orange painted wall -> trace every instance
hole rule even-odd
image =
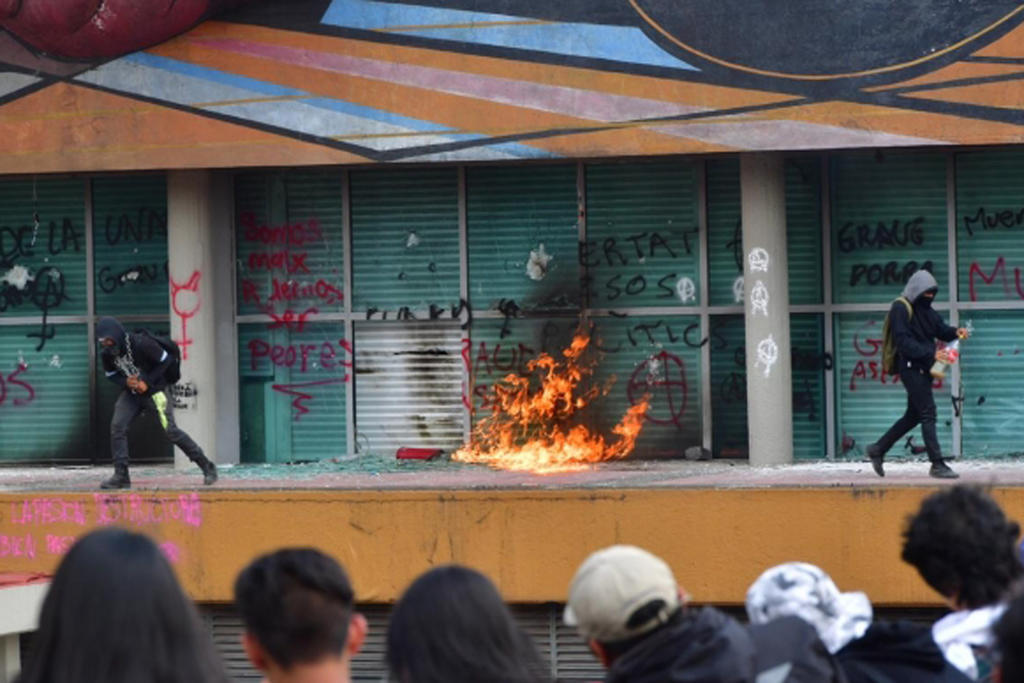
[[[931,488],[773,489],[432,491],[279,491],[143,492],[110,496],[76,493],[3,494],[0,498],[0,572],[54,571],[64,542],[98,524],[119,523],[144,531],[166,547],[188,592],[199,601],[229,601],[234,576],[255,554],[286,545],[313,545],[332,553],[350,570],[361,602],[390,602],[420,572],[438,563],[459,562],[481,569],[495,580],[508,600],[515,602],[563,601],[573,571],[590,551],[612,543],[636,543],[666,558],[696,602],[741,603],[748,585],[765,567],[788,560],[815,562],[830,572],[842,590],[865,590],[877,605],[937,604],[938,599],[899,558],[901,525]],[[1013,518],[1024,519],[1024,489],[997,489],[994,495]]]

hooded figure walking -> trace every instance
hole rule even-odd
[[[107,378],[123,389],[116,401],[110,429],[114,475],[101,484],[102,489],[118,489],[129,488],[131,484],[128,468],[129,458],[127,432],[132,421],[145,410],[154,411],[170,441],[180,448],[190,460],[200,467],[204,476],[204,484],[211,485],[217,480],[217,467],[204,454],[201,448],[182,430],[176,426],[173,415],[173,401],[168,387],[167,372],[178,360],[151,335],[145,332],[128,333],[118,321],[111,317],[103,317],[98,321],[97,330],[102,365]]]
[[[919,424],[931,465],[929,473],[932,477],[952,479],[960,476],[943,460],[936,430],[937,413],[932,388],[931,367],[937,359],[947,363],[951,360],[945,350],[935,350],[935,338],[948,342],[969,336],[967,329],[950,327],[931,306],[939,288],[937,282],[931,272],[920,270],[912,274],[901,295],[910,305],[899,299],[893,302],[888,315],[888,324],[897,354],[896,362],[902,384],[908,395],[907,410],[877,442],[867,447],[867,453],[877,476],[884,476],[883,461],[885,455],[894,443]]]

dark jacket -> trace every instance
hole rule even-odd
[[[138,371],[138,375],[148,384],[147,396],[162,390],[167,386],[165,375],[166,371],[175,360],[163,347],[148,334],[143,332],[128,333],[116,319],[109,317],[103,317],[98,321],[96,333],[97,339],[112,338],[118,343],[114,346],[101,348],[100,356],[102,365],[107,378],[124,389],[128,378],[133,364]]]
[[[761,683],[839,683],[843,681],[812,627],[796,617],[787,617],[762,627],[746,628],[717,609],[706,607],[697,611],[689,612],[654,632],[614,661],[605,678],[606,683]]]
[[[938,288],[936,280],[929,271],[919,270],[911,277],[903,291],[902,296],[912,303],[913,315],[909,316],[905,304],[897,300],[892,305],[889,313],[890,327],[897,350],[900,367],[910,366],[928,372],[935,360],[935,339],[950,342],[957,338],[957,329],[946,324],[938,312],[932,308],[932,300],[923,296],[924,292]]]
[[[775,619],[768,623],[748,626],[748,630],[755,644],[758,677],[756,683],[847,683],[838,663],[830,654],[812,625],[795,616],[787,616]]]
[[[910,681],[924,683],[965,683],[972,680],[947,661],[932,636],[930,627],[909,622],[874,622],[861,638],[852,641],[836,653],[836,658],[850,683],[902,683]]]

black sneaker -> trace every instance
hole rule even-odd
[[[943,461],[933,462],[930,469],[929,474],[932,477],[943,479],[956,479],[960,476]]]
[[[867,454],[875,472],[880,478],[885,476],[883,465],[883,455],[875,444],[873,444],[867,447]]]

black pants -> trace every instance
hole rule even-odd
[[[933,463],[942,461],[941,448],[937,437],[936,422],[937,413],[932,388],[932,379],[929,373],[917,368],[903,366],[900,370],[900,378],[908,396],[907,409],[903,416],[893,424],[875,445],[880,449],[882,454],[886,453],[896,442],[917,425],[921,425],[922,434],[929,459]]]
[[[129,461],[127,434],[131,422],[144,410],[149,410],[156,415],[170,441],[181,449],[193,463],[202,464],[206,460],[202,450],[185,432],[177,427],[173,415],[173,400],[169,391],[165,389],[160,399],[154,400],[154,396],[140,396],[125,390],[121,392],[115,404],[110,430],[113,464],[127,466]]]

